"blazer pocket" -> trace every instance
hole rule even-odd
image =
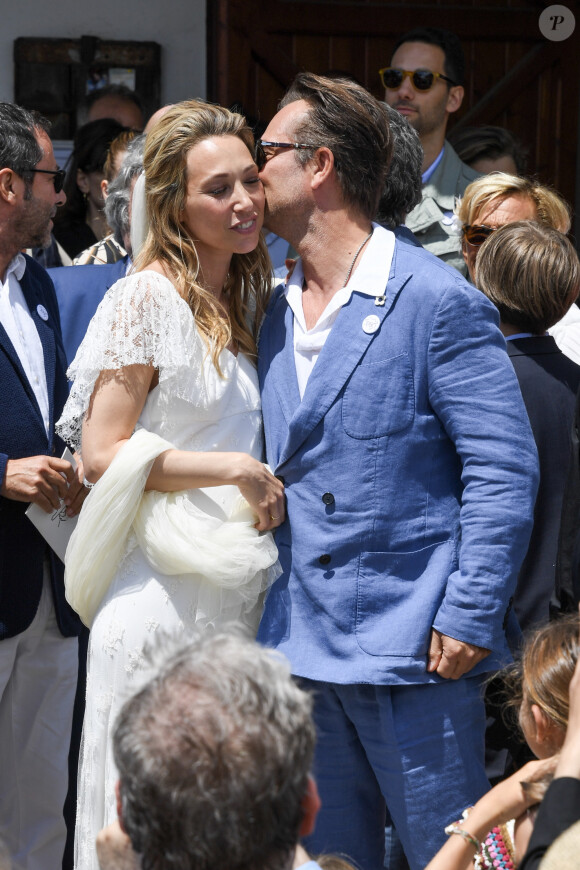
[[[426,654],[432,625],[445,593],[447,581],[455,566],[455,543],[450,540],[414,551],[406,552],[364,552],[360,554],[357,584],[356,635],[359,647],[368,654],[378,656],[417,656]]]
[[[391,358],[359,365],[354,371],[345,389],[342,404],[342,421],[346,434],[355,439],[370,439],[390,435],[408,428],[413,423],[415,399],[412,370],[408,355],[404,353]]]

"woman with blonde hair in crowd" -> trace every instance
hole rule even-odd
[[[253,157],[253,136],[243,117],[199,100],[174,105],[148,135],[144,155],[145,191],[149,231],[132,273],[111,287],[96,313],[68,374],[75,382],[58,429],[65,440],[80,447],[86,476],[93,486],[66,555],[66,595],[91,629],[76,838],[76,868],[96,870],[95,835],[115,815],[115,769],[109,737],[122,700],[143,680],[144,646],[158,630],[185,631],[196,623],[211,628],[230,620],[240,620],[251,634],[256,632],[264,592],[277,575],[277,552],[270,532],[284,520],[283,486],[261,462],[263,445],[260,400],[255,366],[257,329],[268,297],[271,269],[261,233],[265,197]]]

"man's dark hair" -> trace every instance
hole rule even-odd
[[[227,632],[204,632],[165,662],[152,680],[122,707],[113,735],[114,758],[119,774],[122,823],[145,870],[290,870],[302,820],[315,739],[311,697],[294,684],[287,665],[280,656],[233,631]]]
[[[381,104],[365,88],[345,78],[333,79],[302,72],[294,80],[280,103],[280,108],[301,99],[309,103],[310,109],[295,131],[296,142],[311,143],[316,147],[296,151],[296,157],[303,165],[309,161],[317,147],[326,146],[333,152],[337,175],[345,203],[356,207],[368,218],[374,218],[391,154],[392,145],[388,122]]]
[[[383,103],[381,105],[387,116],[393,141],[393,152],[380,200],[376,220],[391,230],[404,223],[407,216],[422,199],[422,172],[423,150],[418,133],[400,113],[388,105]]]
[[[444,52],[444,74],[451,78],[456,85],[464,85],[465,77],[465,62],[463,50],[459,38],[449,30],[433,27],[417,27],[404,34],[396,41],[393,53],[404,43],[413,42],[420,42],[437,46]]]
[[[11,169],[24,179],[27,185],[32,182],[32,173],[26,173],[26,170],[34,168],[44,156],[35,134],[35,130],[42,130],[48,134],[50,130],[50,123],[38,113],[29,111],[13,103],[0,102],[0,168],[7,168]]]
[[[486,125],[478,127],[469,126],[453,128],[447,137],[453,147],[462,161],[471,166],[475,161],[483,159],[496,159],[503,156],[508,156],[512,158],[516,166],[517,174],[523,176],[526,172],[528,149],[506,129],[498,126]]]

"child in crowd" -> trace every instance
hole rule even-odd
[[[525,645],[521,664],[517,666],[521,673],[512,704],[519,706],[519,723],[528,744],[539,760],[530,762],[515,774],[499,784],[480,799],[475,806],[466,811],[462,819],[452,822],[446,829],[449,839],[425,870],[469,870],[474,867],[483,870],[496,867],[508,870],[517,866],[525,853],[533,826],[531,809],[537,802],[558,766],[558,753],[564,742],[570,711],[570,684],[578,662],[580,621],[577,615],[571,615],[544,626],[531,635]]]

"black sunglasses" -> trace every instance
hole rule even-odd
[[[469,244],[475,247],[480,247],[486,240],[497,228],[489,227],[485,225],[463,225],[462,232],[465,239]]]
[[[32,173],[36,173],[49,174],[53,176],[52,180],[53,182],[55,193],[59,193],[62,191],[65,179],[66,173],[64,169],[51,170],[33,169],[25,169],[21,174]]]
[[[268,141],[261,139],[257,139],[255,146],[255,152],[254,159],[259,171],[262,170],[269,158],[276,156],[273,154],[267,154],[264,148],[276,148],[309,149],[319,147],[315,145],[300,143],[287,143]]]
[[[427,69],[405,70],[398,68],[389,67],[379,70],[381,81],[384,87],[389,90],[398,90],[406,77],[409,77],[412,85],[415,90],[423,92],[430,90],[439,78],[453,85],[457,85],[453,80],[441,73],[435,73]]]

